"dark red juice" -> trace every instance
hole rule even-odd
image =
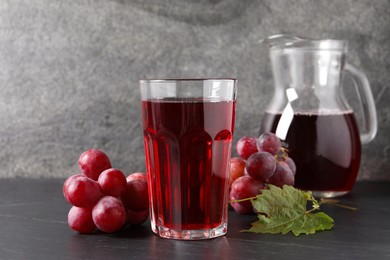
[[[346,112],[300,113],[295,113],[287,133],[286,142],[288,145],[289,154],[295,162],[297,166],[297,171],[295,179],[295,187],[305,190],[341,192],[350,191],[354,185],[359,169],[361,153],[361,147],[360,138],[356,122],[352,112],[348,111]],[[263,120],[261,132],[276,132],[281,115],[281,113],[271,113],[267,112]]]
[[[221,101],[184,99],[160,99],[143,101],[142,106],[147,172],[149,177],[149,189],[152,208],[151,221],[165,227],[176,230],[190,230],[209,229],[218,227],[227,216],[227,189],[232,137],[234,127],[235,101]]]

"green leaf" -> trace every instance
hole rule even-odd
[[[319,204],[314,198],[310,192],[306,192],[296,189],[292,186],[284,185],[283,188],[279,188],[273,185],[269,185],[269,189],[264,189],[261,194],[257,195],[255,200],[252,200],[252,204],[255,210],[259,212],[258,217],[259,220],[253,223],[251,229],[243,231],[249,232],[262,233],[280,233],[285,234],[291,231],[296,236],[303,234],[313,234],[317,231],[330,229],[333,227],[334,223],[333,219],[323,212],[313,213],[312,212],[319,209]],[[307,205],[308,201],[312,203],[312,209],[307,211]]]

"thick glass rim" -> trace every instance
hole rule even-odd
[[[162,83],[167,82],[165,83],[172,82],[188,82],[192,81],[196,82],[207,81],[237,81],[237,79],[235,78],[165,78],[163,79],[142,79],[138,81],[141,83]]]
[[[235,100],[237,93],[237,80],[234,78],[173,78],[165,79],[148,79],[140,80],[141,100],[152,99],[173,98],[207,98],[216,98],[219,100]]]

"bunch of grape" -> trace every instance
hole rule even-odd
[[[267,184],[272,184],[279,187],[286,185],[293,185],[294,183],[296,168],[294,161],[289,157],[285,148],[283,148],[280,140],[274,133],[264,133],[257,139],[253,137],[245,136],[238,140],[236,147],[236,151],[240,157],[233,157],[231,160],[231,173],[229,181],[230,187],[230,195],[231,205],[235,211],[241,214],[249,214],[253,213],[253,208],[250,201],[246,200],[241,202],[233,202],[236,201],[254,197],[262,192],[260,191],[267,188]]]
[[[80,233],[93,233],[98,229],[107,233],[112,233],[118,231],[127,224],[134,225],[145,223],[149,215],[149,209],[147,178],[146,174],[142,173],[132,173],[127,178],[122,171],[111,167],[111,163],[107,155],[100,150],[90,149],[81,154],[78,163],[81,173],[70,176],[65,182],[63,186],[63,194],[67,201],[73,205],[68,214],[68,224],[74,230]]]

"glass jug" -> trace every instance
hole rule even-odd
[[[335,197],[348,193],[353,187],[359,171],[361,156],[361,143],[368,143],[374,138],[377,130],[376,110],[371,90],[366,76],[354,67],[346,62],[347,42],[340,40],[311,40],[289,35],[274,35],[264,41],[269,44],[270,55],[275,89],[274,95],[265,112],[260,132],[273,132],[286,144],[289,155],[295,162],[297,167],[294,186],[303,190],[311,190],[316,197]],[[359,131],[354,113],[344,97],[341,84],[342,72],[350,73],[354,80],[360,101],[363,125]]]

